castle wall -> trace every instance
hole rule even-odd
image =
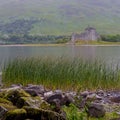
[[[96,31],[96,29],[92,28],[87,28],[84,30],[86,31],[80,34],[73,34],[72,37],[72,42],[79,40],[87,40],[87,41],[91,40],[95,41],[99,39],[100,37],[100,36]]]

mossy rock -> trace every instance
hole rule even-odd
[[[23,108],[21,107],[25,106],[38,107],[39,108],[42,102],[41,98],[37,96],[38,97],[20,97],[16,103],[16,106],[19,108]]]
[[[0,98],[4,98],[6,93],[7,92],[4,91],[0,92]]]
[[[51,110],[50,103],[49,105],[46,101],[40,100],[42,99],[38,96],[36,97],[23,97],[19,98],[16,104],[16,105],[18,108],[22,108],[24,106],[34,107],[43,109],[47,110]]]
[[[45,101],[43,101],[40,106],[41,109],[47,110],[51,110],[51,108],[50,104],[49,104]]]
[[[0,106],[2,106],[8,110],[8,111],[16,109],[16,106],[14,106],[10,104],[0,103]]]
[[[3,98],[0,98],[0,106],[2,106],[8,110],[8,111],[11,110],[16,109],[16,107],[12,104],[13,103]]]
[[[38,118],[41,120],[66,120],[63,116],[55,112],[49,110],[45,110],[41,109],[28,107],[24,107],[24,108],[27,112],[27,116],[28,115],[30,119],[38,120]]]
[[[30,95],[23,90],[21,89],[14,89],[16,90],[13,89],[11,90],[6,91],[6,95],[5,93],[4,98],[10,101],[15,105],[16,105],[16,103],[20,97],[30,97]],[[5,92],[5,91],[4,90],[4,92]]]
[[[120,115],[119,115],[115,112],[107,112],[105,117],[106,117],[107,120],[120,120]]]
[[[13,104],[11,102],[3,98],[0,98],[0,103],[9,104]]]
[[[27,114],[26,110],[22,109],[14,109],[16,110],[9,111],[6,115],[4,119],[5,120],[25,120],[27,115]]]

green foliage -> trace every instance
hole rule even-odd
[[[40,43],[65,43],[69,41],[70,40],[70,36],[55,36],[51,35],[50,37],[50,35],[42,36],[38,35],[40,36],[37,35],[33,36],[34,35],[22,34],[11,34],[7,36],[8,37],[4,36],[0,35],[2,36],[0,37],[2,42],[0,43],[3,44],[30,44],[28,43],[32,44],[31,43],[35,44]]]
[[[78,109],[74,104],[70,104],[69,107],[65,106],[64,105],[63,109],[66,113],[67,117],[67,120],[111,120],[109,119],[119,118],[119,115],[114,112],[110,112],[110,114],[108,111],[108,114],[107,112],[105,116],[100,118],[88,117],[86,112],[85,109]]]
[[[118,35],[102,35],[101,37],[102,41],[113,42],[120,42],[120,34],[116,34]]]
[[[8,111],[5,117],[5,120],[12,120],[16,119],[16,118],[20,120],[20,119],[23,120],[25,119],[27,114],[26,110],[22,109],[17,109],[9,111]]]
[[[74,59],[66,59],[61,57],[57,58],[49,58],[45,57],[45,58],[17,59],[14,60],[9,62],[8,63],[3,70],[3,75],[2,77],[3,81],[6,85],[15,83],[15,84],[19,83],[23,84],[27,84],[31,83],[36,84],[42,84],[46,86],[47,87],[55,88],[68,89],[88,89],[102,89],[100,88],[107,89],[115,89],[120,88],[120,75],[120,71],[117,66],[116,68],[111,66],[107,66],[104,62],[97,61],[84,61],[78,58]]]
[[[68,107],[65,106],[63,109],[66,113],[67,115],[67,120],[86,120],[87,116],[85,112],[79,110],[74,104],[70,104],[70,106]]]
[[[5,34],[26,34],[32,29],[32,25],[38,22],[37,20],[28,20],[20,19],[22,20],[17,20],[13,22],[4,24],[3,23],[0,27],[0,33]]]
[[[13,104],[9,101],[3,98],[0,98],[0,103],[9,104],[10,105],[11,103],[11,105]]]
[[[57,44],[62,43],[66,43],[70,41],[70,37],[66,36],[63,38],[62,36],[61,38],[59,37],[56,42]]]

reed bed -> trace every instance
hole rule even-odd
[[[2,78],[5,85],[17,84],[19,83],[24,85],[29,84],[42,84],[47,87],[51,89],[55,89],[74,90],[80,90],[93,89],[91,90],[98,89],[119,89],[120,87],[120,71],[117,65],[115,68],[113,65],[107,65],[103,62],[97,60],[93,61],[82,61],[84,60],[78,58],[74,59],[65,58],[61,57],[57,58],[50,58],[46,57],[44,58],[38,58],[20,59],[16,59],[7,63],[3,69],[3,73]]]

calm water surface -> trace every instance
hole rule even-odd
[[[85,60],[91,60],[98,59],[106,61],[108,63],[113,62],[111,63],[115,63],[113,64],[119,63],[120,59],[120,46],[72,46],[68,45],[68,46],[35,46],[0,46],[0,69],[2,68],[3,64],[7,62],[8,60],[12,60],[16,58],[27,58],[36,57],[36,58],[40,57],[44,57],[48,56],[53,57],[58,57],[62,56],[65,57],[69,57],[71,59],[77,57],[83,58]]]

